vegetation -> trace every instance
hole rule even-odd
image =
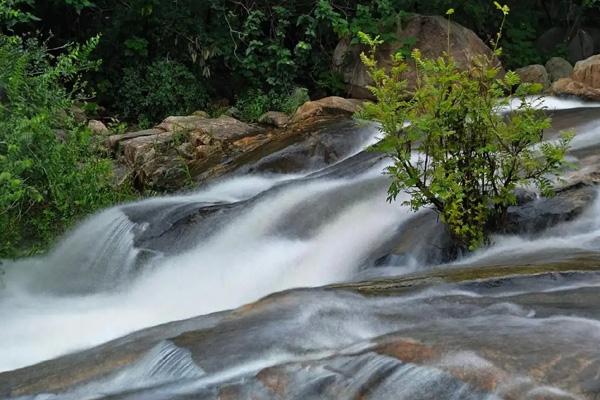
[[[12,257],[42,249],[58,234],[83,215],[102,207],[120,201],[128,195],[128,188],[114,189],[111,162],[99,155],[90,131],[76,121],[71,109],[77,96],[84,89],[83,82],[78,79],[81,72],[97,67],[97,62],[89,62],[89,55],[99,39],[95,37],[81,46],[72,45],[59,57],[53,59],[43,45],[33,41],[25,42],[16,37],[0,36],[0,227],[0,257]]]
[[[307,88],[311,96],[344,93],[339,77],[329,69],[333,51],[340,38],[357,42],[357,32],[364,32],[386,41],[392,39],[405,18],[412,13],[443,14],[451,5],[456,7],[458,22],[474,30],[486,42],[493,39],[498,26],[490,23],[496,10],[489,0],[458,1],[452,0],[294,0],[283,3],[266,0],[174,0],[116,0],[9,0],[13,11],[0,14],[7,22],[6,27],[20,34],[34,32],[48,40],[49,47],[60,48],[70,42],[83,42],[99,34],[102,38],[93,55],[104,62],[101,69],[88,72],[85,77],[97,92],[96,101],[119,119],[142,124],[154,123],[167,115],[211,107],[209,103],[226,98],[232,104],[239,98],[244,104],[265,102],[261,99],[248,99],[253,96],[284,97],[298,87]],[[600,3],[590,0],[580,2],[559,0],[508,0],[514,11],[507,20],[501,45],[506,50],[502,56],[503,65],[513,68],[547,60],[551,54],[542,54],[534,44],[538,37],[549,28],[562,28],[571,33],[600,16]],[[564,45],[554,52],[564,52]],[[159,76],[162,83],[151,80]],[[276,100],[272,107],[282,103]]]
[[[552,186],[549,177],[564,165],[564,157],[569,145],[570,135],[564,135],[556,142],[542,142],[544,130],[550,127],[550,120],[536,105],[535,97],[528,97],[541,90],[541,85],[520,83],[519,78],[514,72],[508,72],[502,78],[496,57],[500,55],[498,44],[501,34],[496,39],[493,55],[477,58],[470,69],[460,70],[448,52],[436,59],[424,59],[418,49],[413,50],[410,62],[400,53],[395,54],[390,73],[377,65],[375,51],[381,40],[362,33],[362,38],[371,48],[371,54],[361,56],[375,83],[371,89],[378,101],[365,106],[364,115],[380,122],[385,136],[377,148],[391,156],[394,164],[386,170],[393,180],[389,190],[389,200],[394,200],[402,191],[407,191],[411,197],[405,202],[415,210],[431,205],[438,213],[460,246],[466,249],[474,249],[486,242],[486,227],[503,221],[508,207],[516,202],[514,191],[517,185],[536,184],[544,195],[552,195]],[[418,81],[414,90],[408,91],[403,75],[409,67],[408,62],[414,63]],[[509,104],[507,96],[510,92],[522,102],[515,111],[506,115],[498,111]],[[508,7],[496,4],[507,18]]]

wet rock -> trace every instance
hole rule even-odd
[[[282,112],[270,111],[261,116],[259,119],[259,123],[276,127],[280,128],[284,128],[290,121],[290,117],[286,114]]]
[[[549,87],[550,85],[548,74],[545,67],[543,65],[535,64],[536,65],[531,65],[517,69],[515,72],[520,77],[522,82],[527,83],[538,83],[542,85],[544,89]]]
[[[558,223],[571,220],[582,213],[592,202],[596,196],[596,189],[592,186],[583,183],[579,183],[568,187],[560,189],[555,196],[548,198],[542,198],[517,206],[510,207],[508,211],[508,215],[506,223],[502,226],[501,231],[507,233],[534,233],[539,232]]]
[[[105,124],[100,121],[96,120],[89,120],[87,126],[93,134],[103,136],[110,135],[110,131],[106,126]]]
[[[381,65],[388,68],[391,66],[391,55],[415,39],[414,47],[420,49],[425,58],[437,58],[449,49],[446,39],[448,31],[448,21],[440,16],[428,16],[416,15],[409,18],[398,33],[395,41],[380,46],[376,56]],[[371,99],[374,97],[367,88],[372,82],[365,67],[360,59],[360,54],[365,50],[364,46],[353,44],[348,40],[344,39],[336,47],[333,57],[333,69],[342,74],[344,81],[347,85],[347,90],[350,97]],[[470,66],[474,57],[481,55],[492,56],[492,52],[480,38],[472,31],[454,22],[450,22],[450,52],[456,62],[463,68]],[[416,81],[416,72],[409,62],[409,71],[405,74],[411,89]]]
[[[546,70],[548,73],[548,77],[551,83],[563,78],[568,78],[573,71],[573,67],[568,61],[563,58],[559,57],[553,57],[547,61],[545,65]]]

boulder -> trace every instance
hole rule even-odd
[[[584,83],[584,84],[596,89],[600,89],[600,54],[598,54],[576,63],[573,71],[572,78],[577,81]]]
[[[535,64],[531,65],[517,69],[515,72],[520,77],[522,82],[527,83],[538,83],[542,85],[546,90],[550,85],[548,74],[545,67],[539,64]]]
[[[552,83],[560,79],[569,77],[573,71],[573,67],[568,61],[563,58],[559,57],[553,57],[546,62],[545,66],[550,82]]]
[[[568,29],[564,27],[553,27],[544,32],[536,41],[536,48],[542,54],[552,54],[557,52],[561,46],[567,46],[567,59],[572,63],[582,60],[590,56],[600,49],[600,31],[594,27],[583,27],[574,34]]]
[[[446,39],[448,31],[448,20],[439,16],[428,16],[416,15],[411,17],[403,28],[398,33],[395,41],[381,45],[376,56],[381,66],[390,67],[392,54],[414,40],[414,47],[420,49],[424,57],[437,57],[448,50],[448,44]],[[360,58],[361,52],[365,51],[364,46],[353,44],[348,40],[343,40],[338,43],[333,56],[333,69],[342,74],[350,97],[373,99],[372,95],[367,88],[372,82]],[[486,44],[472,31],[454,22],[450,22],[450,40],[451,54],[459,66],[466,68],[471,65],[473,58],[483,54],[491,56],[492,52]],[[406,76],[410,88],[414,86],[416,79],[415,69],[409,66]]]
[[[290,121],[290,117],[286,114],[282,112],[270,111],[261,116],[259,119],[259,123],[276,127],[281,128],[285,127]]]
[[[572,75],[568,78],[564,78],[560,79],[553,84],[552,89],[553,93],[559,95],[572,95],[595,101],[600,100],[600,54],[588,58],[575,64]]]
[[[89,120],[87,126],[93,134],[102,136],[109,135],[111,131],[107,128],[105,124],[100,121],[96,120]]]
[[[568,52],[568,57],[570,61],[574,63],[587,58],[594,54],[594,40],[592,36],[585,30],[579,29],[570,41],[567,48]]]
[[[319,100],[306,102],[297,110],[291,121],[295,123],[321,116],[334,115],[351,115],[358,111],[363,101],[354,99],[348,99],[335,96],[331,96]]]
[[[593,88],[584,84],[584,83],[576,81],[571,78],[563,78],[553,83],[552,88],[552,94],[559,96],[576,96],[588,100],[596,101],[600,101],[600,89]]]

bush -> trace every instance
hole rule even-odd
[[[558,172],[563,165],[570,138],[567,134],[556,142],[542,142],[544,129],[550,128],[550,121],[541,110],[535,108],[535,100],[529,96],[541,89],[540,85],[520,84],[518,76],[511,71],[501,78],[495,57],[480,57],[469,70],[461,70],[447,53],[437,59],[424,59],[418,50],[413,51],[412,56],[418,75],[416,89],[409,94],[403,74],[409,66],[401,54],[395,54],[390,72],[379,67],[375,58],[375,50],[380,41],[363,34],[363,39],[373,50],[370,55],[363,54],[363,59],[374,81],[371,91],[379,101],[365,106],[364,115],[380,122],[385,136],[377,148],[390,156],[394,163],[386,170],[392,179],[389,189],[389,200],[394,200],[403,190],[409,194],[408,205],[415,210],[432,205],[449,228],[460,248],[474,249],[486,242],[486,228],[501,223],[509,206],[515,203],[514,189],[519,185],[536,184],[544,195],[552,195],[552,185],[547,176]],[[499,113],[500,107],[507,105],[509,101],[505,94],[512,92],[522,101],[517,110],[507,115]],[[499,8],[506,14],[507,6]]]
[[[154,62],[146,68],[125,68],[118,93],[117,106],[125,118],[132,119],[137,118],[140,125],[146,126],[159,121],[169,115],[186,115],[207,105],[209,97],[206,88],[201,80],[197,79],[185,66],[177,62],[165,59],[161,59]]]
[[[296,88],[291,91],[282,94],[272,91],[267,94],[259,90],[251,90],[237,100],[236,107],[239,112],[242,119],[249,122],[256,122],[265,113],[269,111],[281,111],[291,116],[302,104],[309,100],[308,90],[304,88]]]
[[[129,194],[126,188],[115,190],[111,184],[113,179],[110,161],[98,155],[89,130],[77,124],[71,112],[75,96],[84,85],[78,78],[80,72],[97,66],[87,61],[98,39],[94,39],[82,46],[71,46],[65,54],[53,59],[41,45],[34,43],[25,44],[18,38],[0,35],[0,188],[0,257],[12,257],[41,250],[81,216],[125,198]]]

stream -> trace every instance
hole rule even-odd
[[[4,263],[0,296],[0,398],[15,399],[410,399],[600,399],[600,199],[594,186],[585,187],[583,212],[540,230],[494,236],[493,245],[449,263],[443,256],[443,228],[430,211],[413,212],[399,202],[386,202],[388,178],[381,173],[388,161],[367,149],[380,135],[376,126],[344,120],[323,135],[338,151],[338,161],[324,165],[307,159],[305,167],[278,174],[261,171],[259,163],[191,192],[115,206],[82,221],[46,256]],[[546,104],[553,112],[555,129],[575,128],[577,134],[569,158],[579,166],[564,177],[570,182],[599,173],[600,105],[550,98]],[[544,200],[536,199],[514,213],[527,216]],[[288,148],[268,157],[287,159],[296,149]]]

